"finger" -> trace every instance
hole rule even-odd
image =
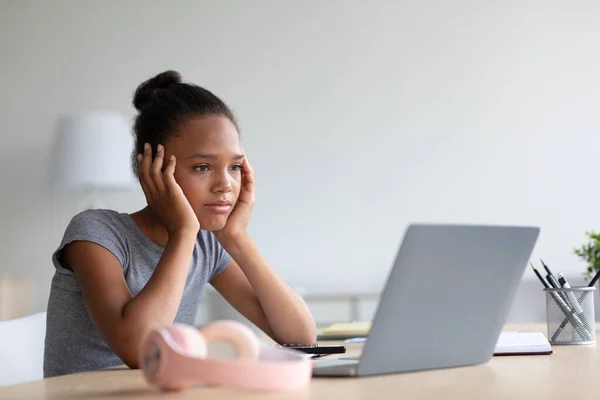
[[[144,148],[144,152],[141,164],[140,175],[140,180],[142,181],[142,185],[145,185],[151,198],[156,193],[156,189],[154,185],[150,176],[150,172],[152,155],[151,148],[149,144],[145,142]]]
[[[254,171],[251,166],[246,156],[245,155],[242,163],[242,167],[244,182],[245,185],[247,190],[253,191],[254,190],[254,186],[255,180]]]
[[[174,155],[171,155],[168,160],[164,169],[163,174],[165,176],[171,175],[172,177],[174,174],[176,162],[176,159]]]
[[[174,173],[176,165],[176,159],[174,155],[171,155],[169,159],[166,167],[163,174],[163,178],[166,186],[168,190],[172,192],[172,191],[177,189],[178,185],[174,177]]]
[[[254,171],[246,155],[244,150],[242,150],[244,156],[242,164],[243,173],[246,174],[252,174],[252,177],[254,177]]]
[[[137,157],[138,163],[138,168],[140,179],[140,184],[147,200],[149,200],[151,195],[151,194],[148,189],[147,186],[141,176],[142,166],[143,154],[139,153]]]
[[[165,185],[163,181],[162,172],[163,163],[164,157],[164,148],[160,143],[157,147],[157,151],[156,156],[152,164],[151,169],[151,177],[154,184],[158,192],[161,192],[165,190]]]

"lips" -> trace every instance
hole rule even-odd
[[[228,200],[221,200],[217,201],[206,204],[208,206],[222,206],[227,205],[231,206],[232,205],[232,201]]]
[[[231,208],[233,203],[229,200],[219,200],[217,201],[205,204],[205,208],[206,206],[214,212],[219,214],[223,213],[227,213]]]

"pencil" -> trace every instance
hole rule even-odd
[[[549,288],[549,286],[547,283],[536,268],[534,266],[532,263],[530,263],[531,267],[545,288]]]
[[[590,282],[588,286],[590,287],[594,286],[596,282],[600,277],[600,269],[595,275],[591,281]]]
[[[549,268],[544,262],[544,261],[540,259],[541,262],[544,268],[550,276],[554,277],[553,273],[552,272]]]

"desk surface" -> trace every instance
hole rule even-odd
[[[554,354],[545,356],[532,356],[494,357],[485,365],[359,378],[313,378],[311,384],[305,389],[289,392],[253,392],[223,388],[195,387],[182,392],[162,393],[149,387],[144,380],[140,371],[122,368],[69,375],[35,382],[0,388],[0,399],[165,399],[169,398],[184,399],[326,399],[337,398],[346,400],[361,399],[381,399],[418,398],[425,399],[458,398],[512,399],[516,398],[575,399],[599,398],[599,389],[596,383],[600,373],[600,345],[580,346],[553,346]],[[506,330],[533,331],[545,332],[544,325],[506,326]],[[345,356],[360,354],[362,346],[358,344],[347,344],[348,351]]]

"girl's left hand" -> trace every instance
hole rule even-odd
[[[219,241],[226,240],[235,240],[243,237],[247,235],[247,228],[255,200],[255,187],[254,172],[247,159],[244,151],[244,157],[242,163],[242,179],[240,191],[238,198],[233,210],[229,216],[225,226],[220,230],[214,232]]]

